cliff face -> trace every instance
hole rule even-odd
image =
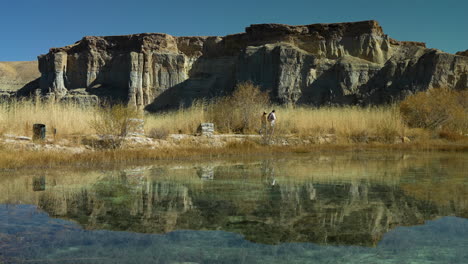
[[[383,103],[405,95],[409,92],[444,86],[460,89],[468,89],[468,57],[444,53],[433,49],[427,49],[423,43],[395,41],[386,35],[376,21],[294,26],[275,24],[250,25],[244,33],[219,37],[176,37],[165,34],[150,33],[123,36],[87,37],[70,46],[51,49],[48,54],[39,56],[39,68],[42,76],[40,86],[43,93],[51,93],[61,97],[73,90],[84,88],[88,94],[120,100],[155,110],[187,104],[198,98],[208,98],[230,93],[237,82],[250,80],[271,92],[272,99],[284,103],[299,103],[319,105],[330,103],[345,104],[368,103]]]

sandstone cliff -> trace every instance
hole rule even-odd
[[[77,89],[91,95],[124,101],[153,110],[162,109],[190,104],[194,99],[213,97],[230,93],[237,82],[250,80],[269,91],[273,99],[282,103],[297,103],[318,105],[329,104],[378,104],[398,99],[411,92],[445,86],[460,89],[468,89],[468,57],[445,53],[438,50],[426,48],[424,43],[397,41],[384,34],[382,29],[376,21],[361,21],[363,22],[293,26],[277,24],[266,24],[252,25],[243,33],[219,37],[176,37],[165,34],[151,33],[122,36],[86,37],[72,45],[60,48],[52,48],[48,54],[39,56],[39,67],[41,74],[40,86],[43,93],[61,97]]]

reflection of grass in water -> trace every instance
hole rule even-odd
[[[124,173],[136,183],[144,178],[148,181],[163,180],[189,184],[194,188],[203,188],[204,183],[197,173],[198,168],[212,167],[214,171],[214,181],[229,180],[244,184],[241,188],[248,188],[247,184],[270,184],[274,179],[279,184],[291,184],[308,181],[318,182],[361,181],[378,182],[386,184],[398,184],[402,181],[407,182],[413,171],[417,173],[421,169],[425,169],[424,174],[430,174],[432,170],[426,170],[432,164],[440,164],[447,175],[448,179],[466,170],[466,164],[467,155],[462,153],[433,153],[385,154],[378,152],[356,153],[335,153],[312,155],[303,155],[271,156],[266,159],[251,158],[247,160],[211,161],[207,162],[199,161],[177,162],[171,161],[166,165],[155,165],[155,167],[144,167],[134,170],[125,170]],[[40,176],[46,176],[46,190],[42,192],[32,192],[32,176],[38,175],[38,171],[23,171],[0,173],[0,203],[21,201],[37,205],[38,198],[46,193],[61,199],[65,198],[68,193],[72,193],[93,184],[106,175],[118,175],[119,173],[110,171],[106,172],[91,170],[42,170]],[[412,188],[427,190],[431,186],[420,184],[416,187],[413,183],[422,183],[420,179],[410,180]],[[432,178],[428,181],[437,186],[436,179]],[[434,195],[444,193],[439,189]],[[444,185],[437,187],[444,189]]]
[[[269,190],[272,178],[276,179],[276,186],[281,186],[281,190],[285,192],[284,200],[289,203],[275,203],[286,208],[282,211],[286,218],[295,215],[297,194],[303,200],[300,189],[309,185],[314,188],[326,183],[356,183],[381,184],[388,187],[410,182],[415,183],[414,190],[408,194],[424,201],[428,200],[417,195],[419,192],[426,193],[433,190],[422,180],[428,180],[438,187],[438,192],[442,193],[444,189],[451,191],[450,187],[424,175],[434,172],[439,176],[441,171],[432,169],[431,164],[444,164],[448,179],[462,173],[465,159],[458,154],[452,161],[450,154],[428,154],[424,156],[376,155],[372,153],[359,153],[361,154],[302,156],[295,158],[279,158],[268,160],[233,163],[212,168],[214,172],[214,180],[201,180],[198,171],[202,168],[210,169],[209,163],[185,164],[162,166],[145,169],[134,169],[121,172],[93,172],[82,175],[78,172],[48,172],[46,179],[46,191],[33,193],[31,180],[28,176],[1,178],[5,181],[0,186],[3,190],[4,201],[16,202],[20,201],[38,204],[48,212],[73,219],[90,228],[112,228],[142,232],[155,232],[154,227],[138,224],[146,215],[141,214],[144,203],[152,199],[145,199],[144,188],[149,185],[159,184],[163,190],[179,190],[159,199],[153,208],[165,212],[171,205],[175,211],[183,211],[185,207],[191,205],[183,203],[185,197],[211,202],[205,206],[213,208],[210,215],[187,214],[177,218],[182,228],[195,228],[194,221],[206,219],[211,220],[213,225],[200,227],[211,229],[219,228],[216,224],[222,221],[232,231],[244,230],[249,239],[266,243],[278,243],[278,237],[288,236],[287,228],[279,227],[275,229],[275,225],[263,225],[255,222],[256,218],[236,219],[229,219],[230,212],[234,211],[240,215],[248,215],[254,211],[257,217],[272,215],[277,212],[272,203],[259,205],[258,201],[274,201]],[[99,216],[99,208],[114,212],[93,223],[87,223],[94,219],[88,215],[93,211],[95,217]],[[464,203],[463,197],[457,197],[461,192],[452,192],[450,198],[459,205]],[[345,188],[334,194],[337,200],[339,195],[347,194],[349,190]],[[422,177],[413,176],[414,172],[424,172]],[[181,198],[175,202],[171,202],[172,196],[177,196]],[[160,218],[172,220],[170,213]],[[182,193],[187,189],[193,192],[189,195]],[[167,231],[163,222],[160,232]],[[345,235],[336,238],[348,241]],[[306,203],[300,203],[300,207],[310,206]],[[321,198],[325,203],[334,201]],[[256,208],[266,208],[264,213]],[[11,186],[15,186],[15,193],[12,192]],[[360,208],[358,203],[354,208]],[[255,232],[261,230],[261,235]],[[314,229],[306,232],[313,233]]]
[[[420,200],[429,201],[438,205],[452,208],[457,216],[468,217],[468,180],[466,176],[466,172],[468,168],[468,162],[457,162],[444,159],[440,160],[436,160],[431,163],[417,169],[409,168],[402,173],[409,179],[413,180],[402,182],[400,186],[406,193]]]

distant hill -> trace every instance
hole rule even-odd
[[[38,69],[38,61],[16,61],[14,62],[0,62],[0,91],[5,92],[15,92],[23,87],[30,82],[35,80],[41,76],[41,75]]]

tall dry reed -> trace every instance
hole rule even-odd
[[[98,110],[97,107],[87,106],[83,106],[73,103],[61,103],[59,104],[51,102],[22,99],[23,100],[11,100],[0,103],[0,133],[6,134],[8,133],[17,135],[32,136],[32,124],[37,123],[46,124],[48,130],[56,129],[58,135],[89,134],[95,133],[94,129],[90,126],[95,117]]]
[[[282,135],[292,134],[300,136],[319,135],[332,133],[344,138],[353,139],[369,136],[375,136],[391,138],[396,135],[403,135],[407,129],[403,123],[398,110],[394,107],[330,107],[320,108],[302,107],[268,106],[264,104],[250,106],[249,117],[243,117],[239,109],[234,111],[230,108],[230,104],[219,104],[223,101],[208,102],[204,101],[197,101],[189,108],[184,108],[174,111],[162,113],[146,113],[143,118],[145,119],[145,130],[149,131],[154,128],[163,129],[169,133],[185,133],[190,134],[195,132],[201,122],[214,122],[217,132],[228,133],[240,132],[247,133],[257,133],[261,126],[261,116],[263,111],[270,112],[274,107],[278,118],[275,133]],[[0,104],[0,133],[31,136],[33,123],[42,123],[47,125],[48,129],[57,129],[57,135],[61,136],[76,135],[87,135],[96,133],[96,123],[105,118],[100,107],[88,106],[84,107],[76,104],[60,104],[44,102],[35,102],[31,100],[20,100]]]
[[[277,114],[276,133],[284,135],[294,134],[300,136],[331,134],[335,134],[347,138],[354,138],[360,135],[377,136],[388,138],[398,135],[405,135],[406,128],[401,119],[398,109],[392,106],[382,107],[369,107],[365,108],[355,107],[328,107],[324,108],[273,106],[263,107],[265,108],[258,107],[258,111],[255,112],[248,130],[244,131],[246,133],[256,133],[261,127],[261,116],[263,111],[270,111],[274,108]],[[150,128],[155,127],[163,127],[171,133],[193,133],[201,122],[208,122],[213,120],[212,113],[213,109],[219,109],[218,114],[226,114],[225,120],[231,118],[229,108],[224,108],[218,104],[214,106],[209,104],[198,103],[190,108],[161,114],[150,114],[146,115],[146,127]],[[215,122],[215,126],[222,126],[222,128],[217,127],[216,130],[228,133],[233,132],[240,132],[220,123],[223,119],[219,118],[220,121]],[[226,109],[224,112],[220,109]],[[220,103],[218,101],[213,104]]]
[[[276,107],[278,132],[289,134],[306,135],[335,134],[342,137],[351,139],[360,137],[377,136],[388,138],[405,133],[405,127],[401,120],[400,114],[394,106],[386,106],[384,107],[325,107],[321,108],[299,107]]]

